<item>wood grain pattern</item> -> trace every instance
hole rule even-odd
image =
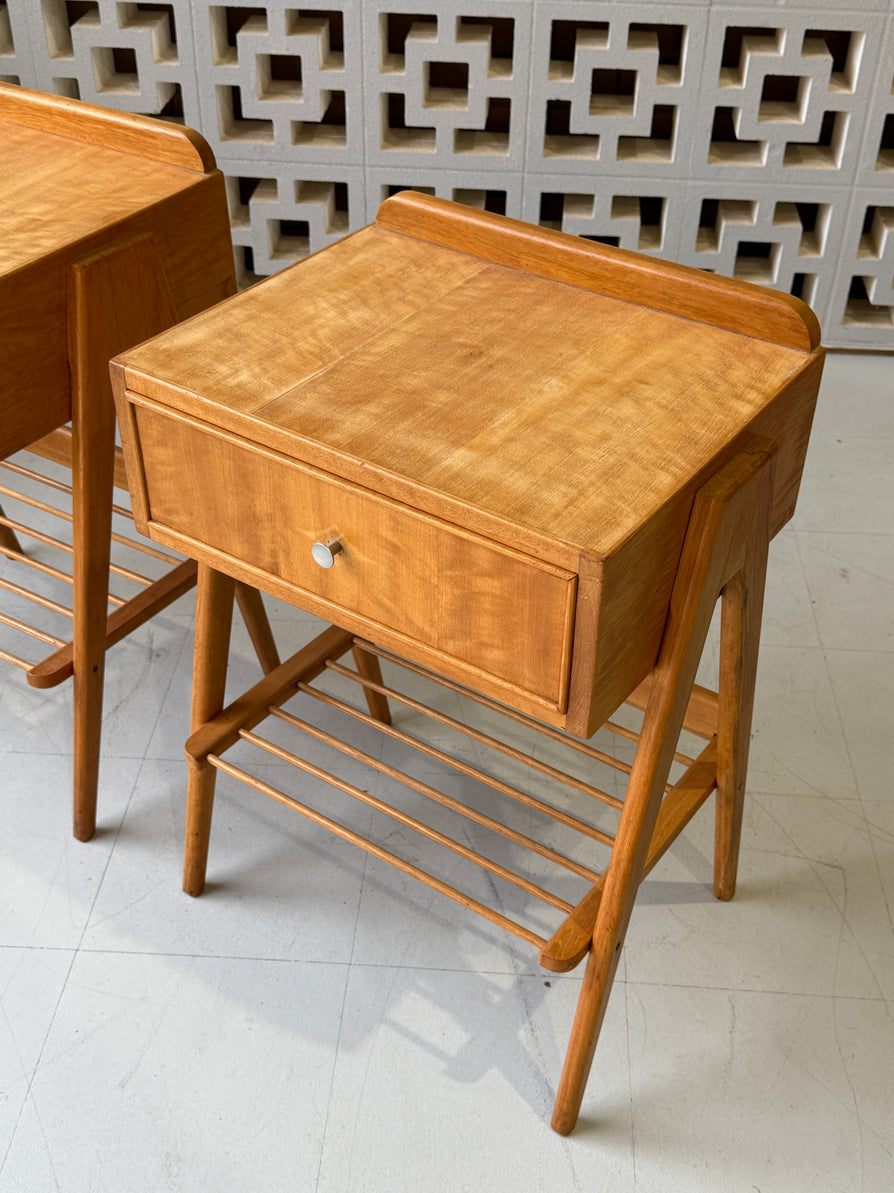
[[[148,470],[147,506],[152,524],[193,537],[334,606],[336,613],[355,613],[385,627],[395,629],[445,655],[492,674],[561,711],[565,697],[576,581],[574,575],[278,456],[195,423],[140,404],[136,410],[137,432],[144,456],[156,465]],[[320,568],[312,559],[311,544],[334,533],[345,546],[331,569]],[[234,520],[227,494],[241,491],[245,517]],[[192,462],[188,473],[176,464],[186,458]]]
[[[134,115],[0,82],[0,120],[92,145],[202,173],[213,171],[215,164],[212,152],[206,141],[195,130],[142,116]]]
[[[629,301],[589,276],[533,271],[499,246],[523,234],[509,221],[478,221],[467,209],[408,200],[385,206],[381,222],[127,354],[116,366],[121,403],[149,399],[359,486],[583,577],[576,639],[564,727],[585,738],[653,668],[691,507],[697,488],[757,430],[778,446],[771,528],[784,524],[794,507],[822,364],[799,305],[746,286],[745,323],[760,298],[768,321],[794,320],[806,335],[764,335],[764,329],[710,314],[721,298],[735,308],[739,291],[704,283],[699,320],[646,299],[640,266],[612,256],[613,268],[630,267]],[[232,547],[223,559],[224,529],[211,543],[198,520],[190,537],[207,559],[247,580],[246,564],[259,583],[283,581],[280,563]],[[177,466],[161,462],[168,446],[157,436],[150,449],[125,446],[157,496],[170,486]],[[514,684],[562,711],[567,697],[527,677]],[[367,612],[352,601],[330,601],[330,611],[358,632],[367,632],[349,615]],[[393,228],[409,217],[435,221],[429,241]],[[574,238],[548,235],[541,252],[563,262]],[[691,293],[673,270],[668,271],[667,295]],[[406,612],[372,619],[396,632]],[[155,518],[156,533],[172,529],[171,519]],[[468,238],[473,234],[492,245],[490,255]],[[253,509],[253,525],[272,515]],[[527,639],[526,622],[518,622],[517,638]],[[268,477],[256,491],[274,492]],[[422,641],[415,624],[407,637]],[[441,657],[457,657],[451,643]]]

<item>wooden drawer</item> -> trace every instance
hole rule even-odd
[[[151,535],[347,628],[364,633],[442,671],[538,714],[562,713],[566,707],[577,575],[230,434],[130,394],[143,470],[142,504]],[[329,570],[318,565],[310,552],[313,542],[337,537],[344,547]]]

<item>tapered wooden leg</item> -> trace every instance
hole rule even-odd
[[[281,661],[263,603],[262,597],[259,591],[244,583],[237,582],[235,590],[236,600],[242,617],[250,636],[256,655],[264,673],[268,674],[279,666]]]
[[[381,685],[383,681],[379,660],[376,656],[365,650],[360,646],[355,644],[352,648],[352,655],[359,674],[373,682]],[[369,688],[364,688],[364,692],[370,714],[373,718],[386,725],[391,725],[391,716],[387,698],[384,694]]]
[[[94,834],[100,751],[110,550],[114,429],[114,415],[110,404],[97,400],[87,416],[73,420],[73,510],[73,679],[74,731],[73,832],[79,840],[86,841]]]
[[[730,900],[735,892],[746,783],[767,560],[765,538],[762,545],[759,540],[749,552],[745,567],[725,586],[722,596],[719,688],[718,693],[718,751],[715,826],[714,893],[719,900]]]
[[[195,731],[223,710],[235,586],[231,578],[200,563],[198,576],[191,719],[191,733]],[[213,805],[216,771],[207,761],[188,758],[189,766],[183,878],[183,891],[194,896],[200,895],[204,887]]]
[[[74,835],[82,841],[91,838],[95,828],[106,636],[112,495],[115,460],[115,418],[108,371],[109,357],[174,323],[174,313],[158,254],[150,237],[140,237],[108,246],[69,265],[67,276],[68,343],[72,402],[73,530],[73,634],[72,661],[74,680]]]
[[[568,1134],[576,1123],[632,908],[646,861],[665,786],[716,600],[725,582],[742,566],[738,559],[750,541],[755,507],[764,508],[772,481],[772,458],[762,450],[736,457],[697,493],[672,595],[669,614],[612,855],[605,877],[589,955],[551,1123],[559,1134]]]

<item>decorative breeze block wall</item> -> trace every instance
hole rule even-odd
[[[238,272],[244,284],[276,271],[370,221],[383,198],[409,187],[589,238],[772,286],[803,297],[818,313],[828,345],[894,349],[894,13],[888,0],[740,3],[706,0],[674,5],[658,0],[318,0],[315,8],[288,0],[230,4],[201,0],[0,0],[0,79],[192,124],[208,139],[226,176]]]

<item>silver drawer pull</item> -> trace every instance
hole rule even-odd
[[[321,567],[327,569],[332,567],[335,561],[335,556],[339,553],[343,551],[343,545],[338,538],[333,538],[324,542],[315,542],[312,546],[311,550],[314,561]]]

